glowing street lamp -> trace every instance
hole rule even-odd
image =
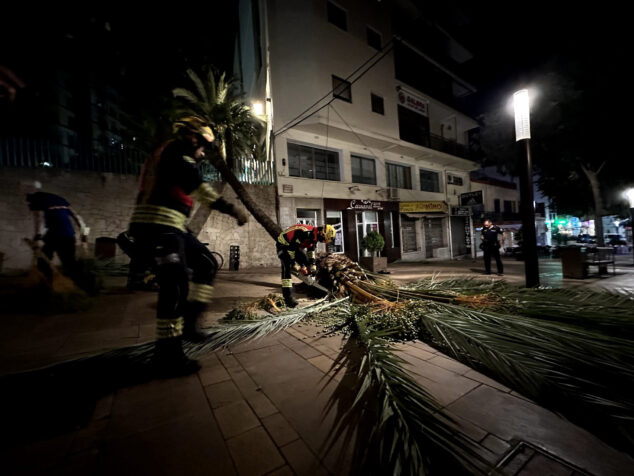
[[[633,257],[634,255],[634,188],[630,188],[625,190],[623,194],[626,199],[628,200],[630,208],[630,225],[632,229],[633,251]]]
[[[264,105],[261,101],[256,101],[252,103],[252,111],[254,115],[259,116],[263,116],[264,114]]]
[[[525,273],[526,287],[539,287],[539,276],[536,235],[531,156],[530,145],[530,112],[529,93],[527,89],[523,89],[514,93],[513,100],[515,119],[516,142],[525,142],[526,159],[524,163],[524,173],[520,175],[520,200],[523,236],[523,252],[525,264]]]

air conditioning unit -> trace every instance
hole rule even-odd
[[[391,200],[398,200],[399,198],[399,189],[397,188],[389,188],[388,191],[388,199]]]

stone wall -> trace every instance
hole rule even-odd
[[[30,266],[32,255],[30,250],[23,242],[24,237],[32,238],[34,231],[32,215],[28,209],[21,185],[26,182],[41,181],[43,191],[57,194],[65,198],[91,229],[89,239],[89,253],[94,253],[95,239],[99,237],[115,237],[126,228],[133,209],[138,180],[134,176],[92,172],[69,172],[47,169],[0,168],[0,252],[4,254],[4,268],[24,268]],[[276,255],[274,242],[262,227],[251,217],[246,225],[239,228],[233,219],[214,210],[205,222],[199,235],[200,240],[209,244],[209,248],[222,254],[225,260],[225,270],[229,262],[229,246],[240,245],[240,267],[279,266],[279,261]],[[271,217],[275,217],[275,186],[246,185],[248,190]],[[218,184],[216,186],[230,202],[239,203],[236,195],[228,185]],[[117,260],[127,261],[126,257],[117,248]]]

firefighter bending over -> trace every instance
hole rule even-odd
[[[280,258],[281,265],[282,290],[285,303],[288,307],[296,307],[298,303],[292,296],[292,288],[291,271],[293,268],[300,273],[304,275],[315,274],[317,270],[315,264],[315,249],[318,242],[328,243],[334,239],[335,235],[335,230],[333,226],[329,225],[317,227],[309,225],[296,224],[290,227],[280,234],[276,244],[278,257]],[[302,250],[306,250],[305,254]]]
[[[204,148],[215,140],[211,127],[196,118],[185,118],[175,123],[176,139],[168,142],[147,160],[141,173],[140,188],[136,207],[131,219],[129,234],[134,240],[137,259],[141,262],[154,262],[159,286],[157,313],[157,338],[154,360],[155,368],[159,376],[185,375],[197,371],[200,367],[196,361],[188,359],[183,353],[182,340],[199,341],[203,336],[196,331],[196,321],[213,297],[213,282],[218,269],[217,263],[210,251],[187,230],[186,222],[191,210],[194,197],[204,205],[235,217],[241,227],[247,222],[247,214],[218,196],[208,183],[203,182],[198,164],[204,155]],[[187,271],[191,269],[191,283]]]

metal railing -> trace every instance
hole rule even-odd
[[[434,134],[430,134],[430,148],[456,156],[464,158],[468,158],[468,147],[455,141],[449,140],[442,137]]]
[[[0,167],[37,168],[52,168],[64,170],[74,170],[104,172],[123,174],[138,175],[148,154],[143,150],[132,147],[114,146],[96,143],[91,146],[84,144],[74,147],[48,140],[20,137],[0,137]],[[270,185],[275,183],[275,177],[273,163],[269,161],[261,161],[253,159],[239,158],[234,160],[234,172],[240,181],[248,184]],[[223,181],[217,170],[209,163],[202,163],[201,168],[205,181]]]

